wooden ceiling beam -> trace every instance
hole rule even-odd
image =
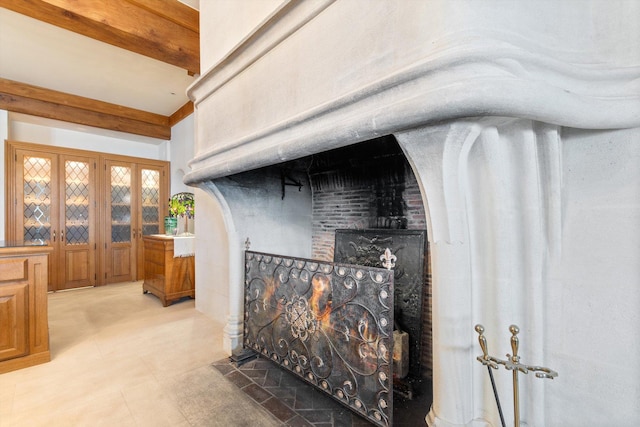
[[[190,75],[198,74],[200,68],[199,45],[199,13],[176,0],[87,0],[80,2],[73,0],[0,0],[0,6],[13,11],[83,35],[187,70]]]
[[[127,0],[131,3],[147,10],[163,18],[173,22],[181,26],[189,29],[199,34],[199,11],[185,5],[178,1],[156,0]]]
[[[169,117],[130,108],[38,87],[0,78],[0,109],[79,124],[166,140],[171,140],[171,127]]]
[[[169,118],[169,125],[172,127],[179,122],[194,112],[194,106],[193,102],[189,101],[172,114]]]

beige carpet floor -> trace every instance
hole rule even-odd
[[[223,327],[195,310],[193,300],[185,299],[165,308],[152,294],[143,294],[141,282],[132,282],[49,294],[49,315],[51,362],[0,375],[0,427],[143,426],[266,426],[280,426],[280,422],[212,367],[212,363],[227,356],[221,349]]]

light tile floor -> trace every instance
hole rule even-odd
[[[227,357],[221,348],[223,327],[195,310],[193,300],[182,300],[166,308],[152,294],[143,294],[140,281],[49,294],[49,317],[51,362],[0,375],[0,427],[135,426],[281,426],[274,417],[225,378],[211,363]]]

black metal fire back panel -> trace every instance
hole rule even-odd
[[[245,255],[245,288],[244,345],[292,372],[377,425],[392,426],[392,408],[393,300],[393,271],[379,268],[323,262],[247,251]]]
[[[416,230],[368,229],[363,230],[347,229],[338,229],[335,234],[334,262],[381,267],[380,254],[388,247],[397,258],[394,269],[395,309],[395,319],[403,330],[409,333],[409,340],[410,364],[409,375],[419,377],[421,373],[421,346],[424,283],[426,283],[426,230]]]

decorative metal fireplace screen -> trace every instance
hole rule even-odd
[[[245,316],[244,345],[289,370],[381,427],[392,425],[392,407],[393,301],[393,271],[379,268],[315,261],[247,251],[245,255]]]
[[[416,230],[368,229],[363,230],[347,229],[338,229],[335,235],[334,262],[338,262],[370,266],[382,266],[379,254],[388,247],[397,258],[394,269],[395,305],[395,320],[401,329],[409,334],[410,367],[409,372],[413,377],[419,377],[421,373],[421,341],[423,321],[423,300],[424,286],[426,282],[426,230]]]

